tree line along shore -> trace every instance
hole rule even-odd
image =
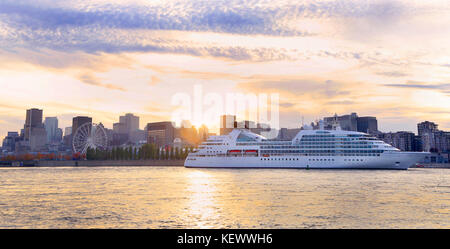
[[[85,156],[87,160],[184,160],[190,152],[192,152],[194,148],[192,147],[183,147],[185,148],[171,147],[166,149],[162,149],[158,148],[155,144],[145,144],[139,148],[127,147],[121,147],[113,148],[110,150],[88,149]]]
[[[154,144],[145,144],[140,147],[116,147],[106,150],[88,148],[85,154],[79,153],[70,154],[58,153],[30,153],[18,155],[8,155],[0,158],[0,162],[5,163],[19,161],[62,161],[85,160],[100,160],[104,161],[125,160],[185,160],[188,154],[194,150],[194,147],[184,147],[180,148],[176,147],[170,147],[165,149],[161,149]]]

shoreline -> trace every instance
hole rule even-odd
[[[450,169],[450,163],[426,163],[428,164],[423,164],[423,167],[421,167],[415,166],[409,168],[445,168]]]
[[[184,167],[185,160],[83,160],[77,161],[74,160],[70,161],[34,161],[24,162],[22,166],[20,166],[20,162],[13,162],[12,165],[0,165],[0,167],[5,168],[9,167],[101,167],[114,166],[118,167],[137,166],[148,166],[179,167]],[[429,163],[427,164],[423,164],[423,167],[414,166],[410,168],[445,168],[450,169],[450,163]]]
[[[184,160],[81,160],[77,161],[73,160],[69,161],[37,161],[23,162],[23,166],[20,166],[20,162],[13,162],[12,165],[0,165],[0,167],[96,167],[119,166],[123,167],[132,166],[155,166],[178,167],[184,167]]]

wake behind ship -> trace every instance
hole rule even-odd
[[[195,152],[191,152],[186,159],[184,167],[232,168],[299,168],[322,169],[406,169],[422,161],[430,154],[426,152],[403,152],[392,146],[367,134],[359,132],[338,130],[301,130],[292,141],[271,140],[245,129],[234,129],[229,135],[212,136],[202,143]]]

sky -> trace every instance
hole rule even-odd
[[[377,116],[380,131],[403,130],[417,132],[416,123],[426,120],[435,121],[442,130],[450,130],[450,7],[448,0],[429,0],[425,1],[405,0],[376,1],[334,0],[319,1],[283,0],[196,0],[188,1],[172,0],[96,1],[2,0],[0,7],[0,136],[23,127],[26,109],[39,108],[44,110],[44,116],[58,116],[61,129],[70,125],[73,116],[86,115],[93,117],[93,121],[111,128],[121,115],[131,112],[141,117],[141,129],[149,122],[169,120],[176,107],[170,101],[176,93],[193,94],[194,86],[201,85],[204,93],[279,93],[280,126],[293,128],[325,116],[340,115],[356,112],[360,116]],[[198,125],[205,120],[194,120],[193,124]],[[219,125],[210,121],[209,126]]]

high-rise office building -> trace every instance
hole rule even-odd
[[[435,151],[438,152],[444,152],[449,153],[450,151],[450,132],[442,131],[441,130],[433,132],[435,145]]]
[[[201,138],[195,126],[187,125],[189,126],[182,126],[178,128],[175,128],[175,132],[174,137],[180,139],[181,144],[188,145],[196,145],[201,142]],[[204,134],[204,128],[200,128],[200,129]]]
[[[79,127],[84,124],[87,123],[92,123],[92,119],[91,117],[83,116],[78,116],[73,118],[71,133],[72,131],[72,135],[74,135]]]
[[[71,143],[72,127],[66,127],[64,130],[63,143],[65,146],[70,147]]]
[[[43,110],[33,108],[26,111],[26,116],[24,128],[24,139],[29,146],[30,150],[35,151],[41,151],[45,149],[45,145],[47,142],[47,134],[42,121],[43,114]]]
[[[58,142],[61,140],[58,140],[58,133],[57,135],[58,129],[58,121],[57,117],[46,117],[44,122],[44,126],[47,134],[47,143]]]
[[[43,110],[32,108],[33,109],[28,109],[26,112],[26,116],[24,128],[25,136],[24,134],[24,139],[26,140],[30,140],[30,135],[32,131],[33,128],[43,128],[42,120],[43,114]]]
[[[234,128],[237,128],[236,116],[234,115],[222,115],[220,119],[220,135],[226,135],[230,133]]]
[[[72,127],[65,127],[64,132],[64,136],[67,136],[72,134]]]
[[[71,133],[70,137],[65,138],[64,141],[65,139],[64,143],[71,148],[72,148],[72,145],[73,137],[76,133],[78,128],[84,124],[87,123],[92,123],[92,119],[91,117],[83,116],[78,116],[73,118],[72,123]],[[68,144],[66,143],[69,142]]]
[[[415,151],[415,134],[412,132],[402,131],[398,131],[400,132],[394,132],[384,133],[380,135],[382,140],[387,143],[401,150],[402,151]]]
[[[206,125],[202,125],[198,130],[198,133],[200,141],[204,141],[208,138],[209,132],[208,127]]]
[[[120,145],[124,144],[128,141],[129,137],[129,130],[126,124],[121,122],[119,123],[114,123],[113,126],[112,141],[112,145]]]
[[[442,131],[438,129],[438,125],[432,122],[426,121],[417,124],[418,129],[418,134],[421,139],[421,145],[423,151],[432,152],[450,152],[450,132]]]
[[[350,113],[352,114],[339,116],[336,115],[332,117],[324,117],[324,129],[332,129],[335,124],[336,120],[342,130],[352,131],[356,131],[373,134],[378,132],[378,126],[376,117],[372,117],[368,116],[364,117],[360,117],[355,113]]]
[[[164,146],[168,146],[172,145],[175,137],[175,128],[171,122],[165,121],[167,122],[160,122],[148,123],[147,125],[148,143],[153,143],[160,147]]]
[[[367,116],[365,117],[357,117],[357,131],[366,133],[373,134],[378,132],[378,125],[376,117],[373,117]]]
[[[119,116],[119,122],[113,124],[112,143],[114,145],[119,145],[127,143],[135,143],[135,144],[147,139],[147,131],[139,130],[139,117],[132,114],[132,113],[128,113],[123,116]]]
[[[418,135],[421,136],[426,133],[429,132],[439,131],[438,130],[438,125],[432,122],[426,121],[422,122],[417,124],[418,130]]]
[[[247,129],[256,134],[262,135],[262,132],[268,132],[272,129],[270,129],[270,125],[258,123],[254,122],[255,121],[243,120],[245,121],[235,122],[236,125],[235,126],[236,128],[240,128]]]
[[[325,117],[324,120],[324,128],[327,129],[331,129],[336,118],[342,130],[353,131],[357,131],[357,119],[358,117],[356,113],[351,113],[350,115],[346,115],[329,117]]]
[[[301,131],[301,128],[287,129],[289,128],[281,128],[278,134],[278,139],[283,140],[293,140],[297,134]]]
[[[128,134],[129,131],[128,128],[125,123],[114,123],[113,126],[113,132],[115,133],[124,134]]]
[[[63,138],[63,130],[61,128],[57,128],[56,130],[55,137],[55,142],[61,142]]]
[[[133,113],[128,113],[123,116],[120,116],[119,118],[119,122],[123,124],[125,124],[125,126],[127,130],[127,134],[131,134],[130,133],[139,129],[139,117],[132,114]]]
[[[12,152],[16,151],[15,150],[15,145],[20,139],[19,133],[17,132],[8,132],[6,137],[3,139],[2,148],[3,151]]]

